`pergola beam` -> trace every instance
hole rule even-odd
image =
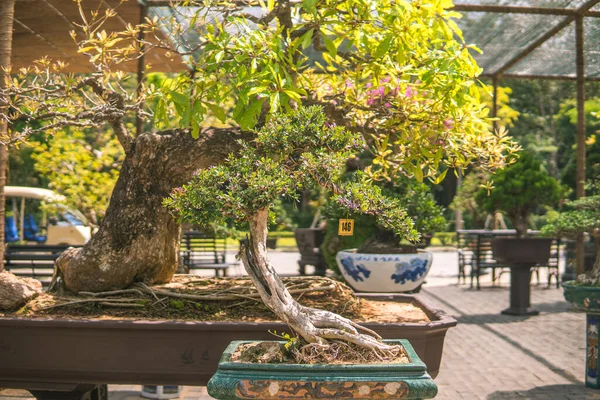
[[[565,8],[539,7],[511,6],[481,4],[455,4],[453,10],[465,12],[485,12],[494,13],[517,14],[551,15],[560,16],[574,16],[579,15],[579,9]],[[583,15],[587,17],[600,17],[600,11],[588,10]]]
[[[530,80],[539,79],[544,80],[567,81],[576,81],[578,76],[574,75],[568,75],[570,76],[562,75],[550,75],[528,74],[501,74],[502,79],[526,79]],[[600,76],[596,76],[592,77],[585,77],[585,80],[591,82],[600,82]],[[493,78],[499,75],[483,73],[480,77],[484,78],[495,79]]]
[[[540,37],[532,43],[493,73],[497,76],[502,75],[511,68],[526,57],[540,46],[574,21],[577,18],[581,17],[597,4],[600,3],[600,0],[589,0],[578,8],[575,14],[564,18],[560,23]]]

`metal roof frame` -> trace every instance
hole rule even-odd
[[[543,15],[564,16],[565,18],[546,32],[498,69],[495,73],[488,73],[484,72],[481,76],[492,78],[502,78],[509,69],[514,66],[573,22],[577,22],[585,17],[600,18],[600,11],[590,9],[599,4],[600,0],[589,0],[577,8],[530,7],[524,6],[512,6],[481,4],[466,4],[458,3],[454,5],[454,10],[465,12],[478,12],[508,14],[528,14]],[[566,80],[576,80],[577,78],[572,76],[558,75],[549,76],[545,75],[529,75],[509,74],[512,79],[543,79]],[[576,43],[580,38],[583,42],[583,37],[579,38],[576,34]],[[600,78],[594,77],[589,80],[600,80]]]
[[[493,103],[491,116],[495,117],[497,112],[497,89],[500,80],[509,78],[514,79],[534,79],[575,80],[577,85],[577,132],[576,141],[577,145],[576,152],[576,197],[579,198],[585,195],[584,183],[586,178],[585,117],[584,109],[585,97],[585,81],[600,81],[600,77],[591,77],[586,79],[585,72],[584,45],[584,34],[583,23],[584,17],[591,17],[596,18],[600,17],[600,11],[591,10],[595,6],[600,4],[600,0],[589,0],[576,8],[563,8],[541,7],[511,6],[483,4],[455,4],[454,10],[465,12],[500,13],[505,14],[529,14],[559,16],[566,17],[551,28],[508,61],[493,73],[482,73],[483,77],[491,78],[493,87]],[[506,74],[506,72],[573,22],[575,22],[576,76],[568,75],[547,75],[529,74],[525,75],[515,74]],[[584,235],[579,235],[577,239],[576,265],[578,274],[583,273],[584,257]]]

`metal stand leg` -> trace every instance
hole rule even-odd
[[[502,311],[502,314],[513,315],[536,315],[540,313],[538,311],[530,307],[530,284],[531,274],[530,265],[512,265],[511,268],[510,304],[509,308]]]

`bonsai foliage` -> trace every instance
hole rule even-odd
[[[269,212],[281,197],[295,198],[299,191],[319,186],[333,193],[331,200],[349,213],[372,215],[380,225],[410,240],[415,240],[418,236],[410,219],[397,201],[383,195],[381,189],[370,182],[364,174],[357,174],[353,179],[342,182],[340,178],[345,163],[363,144],[360,135],[327,122],[321,108],[310,107],[284,114],[277,114],[257,132],[255,141],[240,143],[242,149],[221,165],[198,171],[190,183],[174,191],[165,204],[185,220],[196,223],[211,221],[222,224],[250,222],[250,242],[241,249],[240,255],[246,269],[256,286],[265,304],[309,343],[325,343],[327,339],[342,339],[377,350],[390,350],[387,346],[378,341],[377,335],[335,314],[302,306],[293,299],[270,264],[266,252],[266,243]]]
[[[576,238],[580,234],[587,233],[592,237],[595,242],[597,254],[593,269],[588,273],[578,276],[578,281],[589,284],[597,284],[600,279],[600,185],[597,181],[592,187],[593,195],[585,197],[566,203],[566,206],[572,210],[562,212],[547,225],[543,227],[542,233],[548,235],[555,235]]]
[[[529,216],[537,209],[545,205],[554,205],[561,199],[563,191],[556,179],[548,175],[541,167],[541,163],[529,153],[522,152],[517,162],[498,172],[494,177],[494,185],[490,193],[486,188],[480,188],[476,195],[476,201],[482,209],[491,214],[499,211],[505,214],[511,221],[519,237],[526,237]]]

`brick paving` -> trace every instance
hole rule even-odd
[[[569,304],[564,301],[561,289],[548,289],[543,285],[532,285],[532,304],[540,311],[540,315],[531,317],[501,316],[500,311],[508,306],[508,274],[502,278],[500,287],[492,287],[487,276],[482,279],[482,289],[478,291],[466,285],[456,285],[456,253],[436,253],[433,266],[427,284],[420,295],[432,305],[445,311],[458,320],[458,325],[447,332],[440,372],[436,380],[439,390],[438,399],[528,399],[569,400],[600,399],[600,390],[587,389],[583,384],[585,355],[585,315],[572,311]],[[130,400],[139,399],[140,386],[109,385],[109,396],[110,400]],[[204,387],[184,387],[182,398],[189,400],[203,400],[210,399]],[[0,399],[13,400],[31,399],[26,391],[0,391]],[[286,271],[293,271],[295,256],[292,252]]]

